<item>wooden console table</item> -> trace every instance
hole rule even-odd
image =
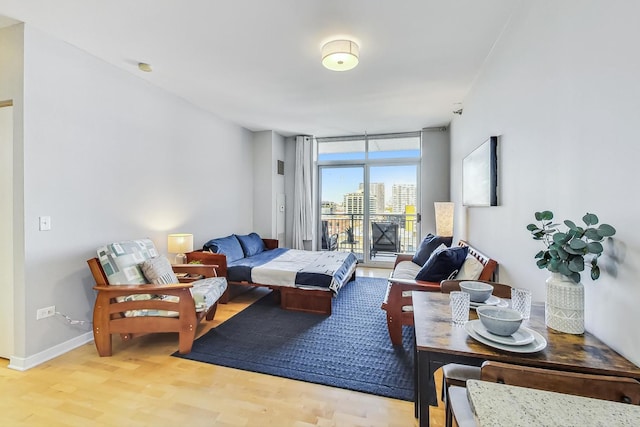
[[[415,413],[421,427],[429,426],[429,405],[437,406],[436,387],[433,377],[434,372],[443,365],[452,362],[478,366],[488,359],[515,364],[577,372],[628,377],[640,380],[640,368],[624,358],[588,332],[582,335],[574,335],[562,333],[546,328],[544,320],[544,305],[535,303],[532,307],[531,318],[522,324],[539,332],[548,342],[547,348],[539,352],[526,354],[506,352],[485,345],[471,338],[463,328],[452,325],[449,304],[449,295],[436,292],[413,292],[416,349],[415,358]],[[478,319],[473,309],[470,314],[470,319]]]

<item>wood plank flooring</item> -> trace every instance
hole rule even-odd
[[[154,334],[123,343],[115,336],[113,357],[99,358],[92,342],[25,372],[8,369],[6,360],[0,359],[0,426],[174,426],[178,425],[203,426],[416,426],[413,403],[319,385],[181,359],[169,356],[177,349],[177,334]],[[220,305],[213,322],[203,322],[197,333],[202,334],[245,308],[267,291],[256,289],[238,297],[228,304]],[[388,277],[388,269],[359,269],[357,275],[373,277]],[[443,426],[443,412],[435,409],[432,413],[432,425]]]

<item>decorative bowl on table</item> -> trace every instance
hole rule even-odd
[[[462,281],[459,285],[461,290],[465,292],[469,293],[471,302],[476,302],[481,303],[486,301],[491,296],[494,289],[492,285],[483,282],[473,281]]]
[[[509,308],[490,306],[481,306],[476,309],[476,311],[480,320],[486,329],[491,333],[502,336],[509,336],[513,334],[519,329],[523,319],[522,314],[515,310]]]

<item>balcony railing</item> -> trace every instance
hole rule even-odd
[[[371,242],[364,242],[364,216],[361,214],[321,214],[321,220],[326,222],[328,236],[337,235],[337,250],[353,252],[361,261],[364,257],[364,250],[366,243],[370,252],[372,248]],[[384,222],[398,224],[399,253],[413,253],[416,249],[416,243],[418,239],[417,214],[386,214],[370,214],[369,219],[370,223],[377,222]],[[387,251],[377,250],[371,260],[388,260],[396,251]],[[371,225],[368,225],[368,232],[369,239],[372,239],[372,232]]]

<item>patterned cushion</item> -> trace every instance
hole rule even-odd
[[[165,284],[178,283],[178,279],[173,271],[169,260],[164,256],[160,256],[158,257],[149,259],[144,261],[140,266],[143,273],[149,283],[158,284]]]
[[[163,256],[159,256],[152,241],[148,239],[140,239],[115,243],[99,248],[97,253],[110,285],[125,285],[154,283],[159,284],[178,283],[178,280],[172,270],[169,261]],[[198,312],[206,310],[216,303],[226,289],[227,283],[225,277],[212,277],[193,282],[190,290]],[[143,309],[126,311],[125,317],[151,316],[177,317],[178,313],[174,311]],[[180,299],[175,296],[144,294],[135,294],[117,298],[119,302],[128,301],[137,301],[155,299],[163,299],[169,301],[176,302]]]
[[[140,239],[113,243],[97,249],[98,258],[106,275],[110,285],[122,285],[143,284],[148,283],[141,270],[140,264],[147,260],[158,256],[158,253],[153,243],[150,239]]]
[[[224,254],[227,258],[228,263],[241,259],[245,257],[244,253],[239,241],[235,235],[231,235],[226,237],[213,239],[207,242],[203,247],[204,250],[209,250],[215,253]]]
[[[208,310],[211,306],[217,302],[227,288],[227,280],[223,277],[212,277],[196,281],[191,284],[194,286],[190,289],[195,302],[196,307],[196,311]]]
[[[457,280],[478,280],[485,266],[472,255],[467,255],[467,256],[463,264],[455,278]]]
[[[200,312],[208,310],[211,306],[217,302],[227,288],[227,283],[225,277],[213,277],[196,281],[192,283],[193,287],[190,289],[196,308],[196,312]],[[149,316],[172,317],[177,317],[178,313],[174,311],[160,310],[148,310],[132,310],[125,313],[125,317]],[[179,302],[179,297],[171,295],[157,295],[151,297],[155,299],[161,299],[172,302]],[[138,299],[146,299],[144,298],[135,298]]]
[[[256,233],[251,233],[247,235],[236,235],[242,247],[245,257],[250,257],[259,253],[263,252],[265,249],[265,245],[263,241],[260,236]]]

